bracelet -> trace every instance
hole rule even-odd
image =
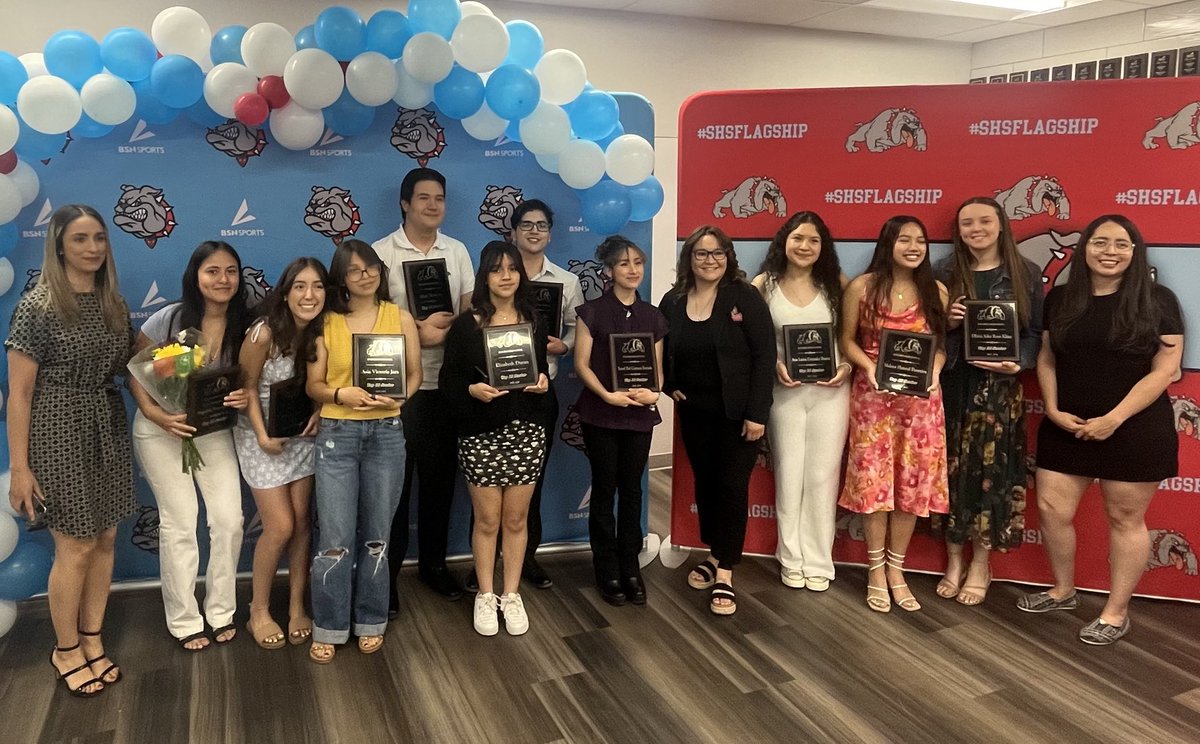
[[[339,398],[339,393],[342,388],[336,388],[333,395],[333,403],[336,405],[341,405]]]

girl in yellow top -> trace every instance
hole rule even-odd
[[[335,653],[335,645],[347,642],[352,629],[361,652],[369,654],[381,648],[386,627],[389,595],[388,544],[393,516],[399,504],[405,464],[405,439],[400,417],[401,400],[373,394],[353,384],[353,334],[404,334],[406,390],[417,391],[421,383],[420,349],[415,322],[409,313],[389,301],[387,269],[370,245],[354,239],[341,242],[332,259],[323,337],[316,342],[317,359],[308,365],[307,393],[322,406],[320,427],[316,442],[316,508],[321,522],[311,576],[314,628],[310,656],[316,663],[330,663]]]

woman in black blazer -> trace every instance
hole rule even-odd
[[[710,608],[714,614],[729,615],[737,611],[731,571],[741,557],[747,521],[748,483],[757,455],[757,440],[763,436],[772,399],[776,353],[773,324],[766,303],[739,270],[732,240],[719,228],[703,225],[685,240],[679,257],[676,283],[659,305],[670,326],[664,349],[664,387],[676,402],[681,437],[695,477],[695,498],[702,541],[710,547],[711,555],[688,574],[688,584],[697,589],[712,589]]]

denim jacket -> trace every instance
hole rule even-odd
[[[1026,284],[1030,306],[1029,324],[1020,331],[1020,365],[1023,370],[1034,369],[1041,342],[1043,307],[1043,284],[1040,270],[1031,260],[1023,259],[1026,275]],[[957,329],[948,332],[945,345],[946,360],[943,370],[951,370],[962,358],[963,331],[961,325]],[[988,292],[987,299],[1015,299],[1011,278],[1002,264],[998,275]],[[954,262],[953,254],[934,263],[935,277],[949,288]],[[956,298],[950,297],[951,303]]]

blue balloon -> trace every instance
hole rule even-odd
[[[315,33],[314,25],[310,24],[300,29],[295,36],[297,50],[309,48],[318,48]]]
[[[21,600],[46,591],[48,577],[53,560],[50,552],[41,544],[30,541],[20,541],[9,557],[0,564],[0,599],[9,600]]]
[[[373,123],[375,115],[375,108],[358,102],[353,98],[348,90],[344,91],[335,103],[324,109],[325,120],[328,127],[335,132],[345,136],[354,136],[359,135],[367,131]]]
[[[544,51],[544,41],[541,33],[535,25],[527,21],[517,20],[505,24],[509,34],[509,49],[508,54],[502,64],[514,64],[531,70],[542,56]]]
[[[128,27],[123,27],[112,30],[101,43],[101,58],[104,65],[111,73],[128,81],[133,82],[146,79],[150,75],[153,65],[157,58],[157,49],[151,38],[139,29]]]
[[[411,0],[408,4],[409,20],[413,33],[432,32],[448,40],[450,39],[462,16],[458,0]]]
[[[214,65],[230,62],[244,64],[241,52],[241,45],[242,39],[248,29],[244,26],[238,25],[230,25],[219,30],[214,36],[210,46],[210,56]]]
[[[608,136],[619,122],[619,107],[615,98],[606,92],[598,90],[592,90],[581,94],[570,106],[568,114],[572,129],[578,137],[595,141],[601,140]]]
[[[72,136],[82,138],[99,138],[105,136],[113,131],[114,126],[101,124],[84,113],[76,124],[70,130]]]
[[[392,59],[401,58],[405,44],[413,34],[407,17],[399,11],[385,9],[379,11],[372,15],[366,26],[366,45],[368,50],[379,52]]]
[[[226,123],[228,120],[211,109],[211,108],[202,96],[195,104],[185,110],[185,114],[188,119],[198,125],[207,128],[211,128]]]
[[[340,61],[348,61],[366,50],[366,27],[360,15],[352,9],[341,6],[334,6],[321,11],[314,25],[314,32],[317,45]]]
[[[28,72],[18,58],[6,52],[0,51],[0,104],[9,105],[15,103],[20,88],[28,79]]]
[[[633,210],[627,187],[610,180],[601,181],[581,194],[581,214],[586,225],[592,232],[602,235],[611,235],[620,231],[630,219]]]
[[[505,128],[504,135],[505,137],[514,142],[521,143],[522,139],[520,133],[520,120],[511,120]]]
[[[17,245],[19,240],[19,231],[15,222],[8,222],[0,226],[0,257],[5,257],[11,254]],[[7,446],[0,446],[0,450],[7,451]]]
[[[149,78],[151,91],[160,102],[172,108],[181,109],[189,107],[202,97],[205,76],[198,64],[188,57],[172,54],[163,57],[156,62]]]
[[[485,87],[480,75],[455,64],[447,77],[433,87],[434,103],[446,115],[455,119],[462,119],[470,116],[479,111],[484,101]]]
[[[62,150],[66,142],[66,134],[45,134],[32,129],[25,122],[21,121],[17,144],[13,148],[21,158],[28,161],[49,159],[59,154]]]
[[[7,471],[10,467],[10,459],[8,449],[5,445],[4,447],[0,447],[0,471]],[[0,420],[0,437],[3,441],[7,442],[7,437],[6,422]]]
[[[540,85],[537,79],[528,69],[512,64],[505,64],[491,73],[485,87],[485,99],[490,109],[500,117],[511,120],[519,120],[530,114],[536,107],[540,98]]]
[[[100,44],[90,36],[80,31],[66,30],[55,33],[47,42],[44,49],[44,61],[47,71],[56,76],[64,79],[78,89],[92,76],[102,71],[103,67]]]
[[[601,139],[596,141],[602,150],[607,150],[607,148],[617,137],[622,136],[625,132],[623,125],[618,121],[616,125],[611,132]]]
[[[144,120],[147,124],[166,124],[174,120],[179,113],[179,109],[170,107],[158,100],[153,91],[151,81],[148,79],[131,83],[137,97],[137,101],[134,114],[132,118]]]
[[[655,176],[651,175],[646,180],[632,187],[628,187],[628,192],[632,207],[629,219],[634,222],[644,222],[649,220],[657,214],[664,202],[664,190],[660,182]]]

